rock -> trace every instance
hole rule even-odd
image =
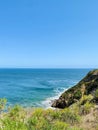
[[[58,108],[65,108],[66,104],[65,100],[63,99],[58,99],[60,100],[55,100],[53,104],[52,103],[52,107],[58,106],[56,107]]]
[[[91,71],[85,76],[87,77],[85,77],[77,84],[63,93],[59,98],[60,99],[55,100],[52,105],[52,107],[59,108],[63,108],[67,107],[71,105],[81,98],[85,93],[85,95],[92,94],[92,96],[94,92],[97,88],[98,90],[98,71],[97,69],[92,71]]]

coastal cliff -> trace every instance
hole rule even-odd
[[[93,97],[93,101],[95,101],[96,103],[97,99],[95,97],[95,93],[98,88],[98,69],[91,71],[77,84],[63,93],[59,98],[60,99],[55,100],[52,105],[52,107],[59,108],[63,108],[61,109],[68,107],[79,100],[84,96],[82,95],[87,95],[91,94]]]

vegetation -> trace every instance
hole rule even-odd
[[[98,88],[95,92],[95,99],[98,100]]]
[[[80,100],[83,96],[83,95],[87,95],[88,97],[88,95],[93,93],[97,88],[98,90],[98,70],[95,70],[91,71],[78,83],[74,86],[69,89],[62,94],[61,95],[59,98],[60,99],[55,100],[52,105],[52,107],[59,108],[64,108],[68,107],[76,102],[78,101],[76,100]],[[98,101],[98,91],[96,91],[95,94],[96,95],[95,98],[96,98],[95,101]]]
[[[0,101],[0,113],[4,110],[7,100],[5,98],[1,98]]]
[[[0,112],[1,110],[0,117],[0,130],[88,130],[84,128],[85,127],[81,125],[85,116],[86,116],[89,114],[90,114],[92,106],[94,106],[94,104],[90,103],[91,97],[91,95],[87,96],[83,95],[85,96],[79,101],[73,105],[67,108],[63,109],[54,109],[56,110],[50,109],[35,108],[37,109],[31,108],[33,109],[29,109],[31,110],[25,109],[18,105],[14,106],[13,108],[7,109],[6,113],[5,111],[6,105],[6,99],[0,99]],[[98,117],[96,117],[96,113],[94,113],[94,117],[96,121],[97,124],[98,124],[97,119],[98,121]],[[97,129],[98,125],[96,125],[95,125]],[[95,128],[94,130],[96,130]]]

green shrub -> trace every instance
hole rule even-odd
[[[2,129],[0,129],[1,130],[28,130],[26,124],[24,122],[13,120],[8,117],[5,118],[1,120]]]
[[[26,115],[25,110],[21,107],[17,105],[12,108],[7,112],[6,111],[6,115],[5,113],[4,116],[0,121],[2,128],[3,129],[0,129],[1,130],[27,130],[27,127],[24,121]]]
[[[52,120],[56,120],[61,119],[61,115],[62,117],[61,112],[60,110],[55,110],[50,113],[50,117]]]
[[[0,98],[0,113],[3,111],[6,105],[7,100],[4,98]]]
[[[84,95],[80,100],[80,105],[84,105],[86,102],[90,102],[93,98],[94,97],[90,94],[91,95]]]
[[[60,121],[56,121],[53,126],[52,130],[67,130],[69,126],[69,125],[65,123]]]
[[[84,114],[89,114],[92,108],[93,107],[95,106],[91,103],[87,102],[84,104],[85,105],[80,108],[80,114],[86,115]]]
[[[41,108],[36,108],[35,110],[34,108],[32,115],[38,117],[43,116],[44,110]]]
[[[73,128],[69,128],[66,130],[84,130],[81,128],[74,127]]]
[[[82,96],[82,92],[79,90],[75,92],[74,95],[75,100],[76,99],[80,99]]]
[[[61,120],[66,122],[70,124],[79,123],[81,118],[80,117],[77,113],[71,110],[70,108],[67,108],[63,111],[62,112]]]
[[[28,120],[28,130],[50,130],[51,128],[51,127],[48,121],[43,117],[39,117],[39,118],[34,116],[32,117]]]
[[[95,99],[97,99],[98,101],[98,88],[95,92]]]
[[[17,105],[15,106],[9,110],[8,117],[15,120],[24,120],[26,113],[25,111],[21,106]]]

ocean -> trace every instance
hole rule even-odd
[[[0,69],[0,98],[6,98],[7,100],[7,105],[12,106],[16,104],[22,105],[24,107],[40,107],[47,108],[51,106],[51,102],[55,99],[57,99],[60,95],[60,94],[80,81],[91,69]]]

